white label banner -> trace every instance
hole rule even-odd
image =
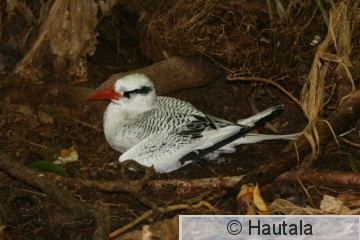
[[[181,215],[179,221],[179,235],[180,239],[188,240],[227,239],[299,239],[314,239],[360,240],[359,229],[359,216],[330,215],[308,216],[283,216],[259,216],[203,215]]]

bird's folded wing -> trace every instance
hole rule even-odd
[[[233,125],[227,125],[227,123],[217,121],[221,124],[220,129],[218,123],[214,128],[214,123],[205,116],[195,116],[189,121],[177,127],[170,131],[159,134],[152,134],[127,151],[119,157],[120,162],[131,159],[135,160],[146,166],[153,166],[157,172],[169,172],[177,169],[187,164],[200,159],[220,148],[240,138],[249,133],[252,129],[256,128],[275,117],[282,112],[284,106],[280,105],[268,109],[240,122],[247,126]],[[255,137],[251,140],[255,142],[260,140]]]
[[[236,125],[234,126],[230,126],[216,130],[208,126],[202,132],[196,127],[196,134],[193,132],[186,132],[190,130],[188,129],[179,128],[172,131],[160,134],[154,134],[149,136],[130,149],[120,156],[119,160],[122,162],[126,160],[132,159],[146,166],[154,166],[154,169],[158,172],[168,172],[173,171],[181,167],[198,159],[204,149],[208,149],[217,143],[237,133],[242,128]],[[186,157],[186,161],[180,161],[185,155]]]

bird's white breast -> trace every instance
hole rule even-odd
[[[148,107],[149,110],[137,112],[139,107],[120,106],[114,103],[110,103],[105,112],[104,117],[104,132],[107,140],[111,147],[123,153],[147,137],[153,134],[161,134],[170,131],[176,127],[187,122],[191,118],[191,114],[197,114],[203,116],[203,113],[195,109],[191,104],[177,99],[166,97],[158,97],[152,108]]]

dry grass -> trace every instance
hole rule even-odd
[[[311,160],[315,159],[319,152],[319,136],[316,128],[316,124],[319,120],[323,109],[330,101],[340,102],[355,91],[355,84],[350,70],[351,66],[350,57],[352,47],[351,42],[353,32],[357,22],[353,20],[349,10],[351,6],[347,5],[343,2],[338,2],[329,13],[329,17],[324,20],[327,25],[328,30],[324,39],[318,46],[314,55],[310,71],[308,73],[300,95],[300,101],[278,84],[270,79],[255,77],[247,77],[243,67],[233,70],[225,67],[228,72],[227,80],[253,81],[260,81],[273,85],[288,96],[303,110],[304,114],[308,120],[308,123],[304,130],[304,135],[308,140],[312,148],[312,156]],[[314,16],[313,14],[304,27],[298,27],[296,35],[296,40],[304,32],[306,27],[309,27],[310,21]],[[285,33],[291,29],[290,25],[281,29],[273,29],[274,32],[281,32]],[[287,48],[288,54],[291,55],[292,48]],[[288,5],[288,13],[293,6]],[[353,9],[359,9],[356,3]],[[292,19],[290,14],[287,14]]]
[[[313,160],[319,153],[319,136],[315,125],[319,119],[319,115],[324,107],[325,90],[330,81],[328,75],[329,67],[331,63],[337,63],[337,68],[338,78],[341,79],[350,81],[351,85],[351,90],[347,93],[349,94],[355,91],[355,85],[349,69],[351,65],[349,61],[350,56],[351,42],[350,28],[348,20],[348,6],[341,2],[330,12],[328,31],[326,37],[319,45],[316,52],[310,72],[301,92],[301,100],[304,113],[308,120],[308,124],[304,131],[304,135],[308,140],[312,148],[312,156]],[[334,47],[336,53],[330,52]],[[344,77],[341,72],[346,75]]]
[[[193,1],[174,1],[166,7],[166,11],[163,9],[158,9],[153,13],[147,13],[148,17],[143,33],[144,42],[142,41],[144,52],[149,58],[156,59],[161,59],[170,55],[181,55],[185,56],[204,55],[227,65],[231,65],[243,62],[243,59],[252,58],[252,55],[257,55],[253,47],[246,48],[243,46],[256,46],[257,43],[252,34],[256,32],[256,26],[257,14],[266,19],[267,14],[260,9],[252,9],[249,4],[242,1],[198,0]],[[264,2],[264,7],[266,10],[266,5]]]

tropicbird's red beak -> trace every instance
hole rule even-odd
[[[116,92],[114,87],[110,87],[112,88],[105,89],[94,93],[86,97],[86,100],[113,100],[121,98],[122,96],[120,93]]]

